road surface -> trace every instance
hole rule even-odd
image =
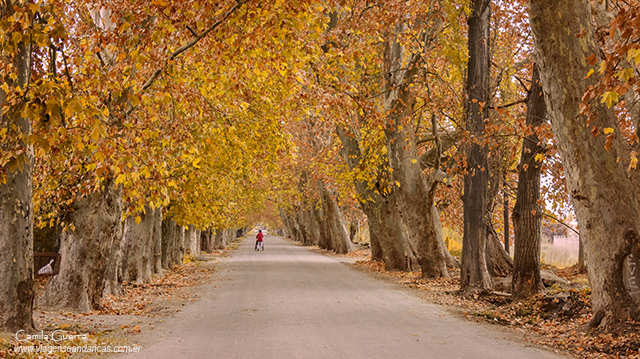
[[[155,343],[143,346],[141,353],[121,355],[121,358],[163,358],[280,359],[317,358],[321,359],[430,358],[531,358],[542,359],[563,357],[548,351],[528,346],[511,333],[500,327],[466,321],[447,313],[442,307],[427,303],[396,284],[374,279],[331,258],[317,254],[275,236],[266,235],[264,252],[255,252],[253,239],[246,239],[232,255],[223,261],[217,274],[221,278],[203,287],[201,293],[203,297],[163,323],[164,328],[157,328]]]

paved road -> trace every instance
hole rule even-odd
[[[188,306],[175,317],[163,323],[166,327],[156,333],[165,333],[153,345],[143,347],[142,353],[125,355],[121,358],[197,358],[288,359],[317,358],[328,359],[421,358],[563,358],[550,352],[526,346],[513,335],[498,327],[469,322],[450,315],[441,307],[427,303],[395,284],[373,279],[331,258],[310,252],[306,248],[293,245],[279,237],[267,235],[265,239],[265,252],[253,251],[253,240],[247,239],[220,267],[220,279],[202,289],[203,298]]]

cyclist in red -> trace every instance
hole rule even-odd
[[[261,250],[263,250],[263,237],[262,230],[259,230],[259,232],[256,237],[256,242],[255,249],[256,251]]]

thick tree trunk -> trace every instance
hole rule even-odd
[[[223,229],[216,229],[215,231],[214,244],[214,248],[218,250],[222,250],[225,249],[226,245],[224,242],[224,233]]]
[[[106,268],[106,272],[105,287],[103,295],[113,295],[118,296],[123,294],[121,266],[122,264],[122,258],[125,242],[125,237],[123,234],[120,239],[116,240],[114,251],[114,254],[110,258]],[[124,230],[121,231],[124,235]],[[120,226],[123,226],[122,222]]]
[[[599,76],[598,71],[585,79],[590,67],[585,59],[594,54],[599,61],[601,52],[592,26],[590,2],[586,0],[541,0],[529,3],[529,15],[540,68],[542,84],[546,94],[547,108],[564,166],[568,188],[572,198],[585,250],[589,279],[592,292],[591,300],[594,316],[591,325],[606,328],[630,317],[640,320],[640,303],[633,299],[631,293],[638,290],[636,282],[624,281],[625,261],[640,255],[640,207],[640,176],[637,170],[628,171],[631,149],[622,136],[615,112],[596,100],[591,105],[593,115],[588,122],[585,115],[580,115],[580,105],[587,86],[595,84]],[[594,127],[601,133],[606,128],[613,129],[609,150],[605,148],[606,136],[601,134],[594,136],[591,132]]]
[[[210,253],[213,249],[212,229],[207,229],[209,230],[202,231],[201,234],[201,249],[203,252]]]
[[[536,155],[542,154],[544,150],[535,131],[541,126],[546,116],[546,107],[539,78],[539,71],[538,66],[534,65],[531,88],[527,100],[527,110],[526,123],[532,132],[523,141],[520,163],[518,169],[519,173],[517,195],[516,202],[514,206],[513,217],[515,236],[514,268],[512,286],[512,300],[518,300],[525,299],[537,293],[543,289],[540,273],[541,234],[542,209],[538,203],[540,196],[540,174],[542,162],[536,159]]]
[[[178,226],[173,218],[167,217],[162,222],[162,268],[170,268],[176,265],[182,264],[184,252],[183,244],[184,238],[184,227]]]
[[[391,175],[393,183],[399,186],[393,190],[397,193],[398,207],[410,237],[410,242],[415,243],[423,278],[449,277],[442,246],[437,237],[438,229],[431,209],[438,180],[442,174],[438,164],[428,179],[424,176],[415,145],[414,134],[407,122],[413,117],[415,101],[412,86],[419,69],[418,61],[419,54],[406,53],[400,40],[401,34],[407,29],[405,24],[396,25],[395,34],[388,40],[384,57],[386,78],[384,103],[389,121],[392,125],[385,128],[389,165],[393,170]]]
[[[104,192],[95,192],[76,201],[73,206],[73,211],[66,216],[65,221],[76,228],[69,228],[62,234],[60,251],[61,261],[59,274],[51,278],[45,289],[44,300],[44,306],[51,308],[85,312],[91,310],[98,310],[102,308],[101,301],[104,289],[106,276],[105,268],[117,251],[122,237],[121,218],[122,214],[121,191],[110,184],[106,184]]]
[[[22,329],[29,331],[35,330],[32,316],[35,293],[34,288],[33,257],[33,196],[32,192],[33,164],[33,149],[31,145],[24,144],[25,148],[25,160],[22,170],[11,171],[6,165],[3,170],[6,174],[6,182],[0,185],[0,328],[12,332]],[[22,42],[17,45],[17,53],[13,60],[17,75],[15,83],[6,77],[4,82],[24,89],[31,73],[30,44]],[[31,119],[19,117],[11,110],[0,118],[0,128],[11,131],[11,126],[17,126],[20,132],[28,136],[31,132]],[[13,12],[14,1],[5,1],[0,6],[0,11],[3,18]],[[0,105],[4,108],[6,101],[6,94],[0,90]],[[27,6],[27,3],[15,6]]]
[[[505,277],[512,273],[513,269],[513,261],[506,252],[501,241],[492,226],[487,226],[485,258],[488,271],[491,277]]]
[[[288,217],[286,213],[283,208],[280,207],[279,210],[280,217],[283,223],[284,227],[284,231],[283,236],[286,237],[291,237],[292,235],[292,231],[290,222]]]
[[[452,268],[460,268],[460,262],[456,258],[452,256],[448,250],[443,238],[442,231],[442,227],[440,219],[440,214],[438,210],[434,204],[431,208],[432,216],[434,218],[435,226],[435,233],[436,239],[444,256],[447,267]]]
[[[316,208],[314,213],[315,215],[315,220],[318,224],[319,231],[320,235],[318,245],[319,248],[332,250],[331,232],[330,231],[326,213],[326,209],[324,207],[324,200],[320,197],[320,203],[322,203],[322,206]],[[296,231],[295,226],[293,226],[294,236]],[[322,198],[322,193],[320,190],[320,195]]]
[[[584,246],[581,238],[579,238],[579,252],[578,257],[577,270],[579,273],[583,273],[587,270],[586,265],[584,249]]]
[[[234,230],[231,228],[226,228],[223,233],[224,240],[225,246],[234,242],[235,236],[235,230]]]
[[[376,188],[372,188],[366,181],[356,180],[354,182],[360,205],[368,220],[370,240],[372,252],[372,260],[383,260],[386,270],[405,270],[412,271],[418,269],[418,263],[416,249],[405,235],[404,226],[396,201],[396,193],[393,189],[383,197]],[[339,126],[336,130],[340,138],[343,148],[340,152],[350,170],[356,169],[361,160],[361,153],[357,139]]]
[[[188,226],[185,232],[185,252],[195,256],[199,255],[200,251],[200,230],[196,229],[194,225],[188,225]]]
[[[305,215],[303,207],[299,207],[294,214],[296,218],[296,222],[298,223],[298,227],[300,232],[300,242],[305,245],[309,245],[311,243],[310,232],[309,224]]]
[[[320,180],[319,183],[319,188],[323,203],[323,213],[325,217],[325,223],[327,230],[328,228],[330,245],[327,249],[332,250],[339,254],[343,254],[351,252],[354,250],[354,246],[349,239],[343,216],[335,198],[335,195],[328,189],[324,185]]]
[[[492,230],[488,216],[487,199],[489,182],[488,151],[485,145],[481,145],[484,128],[484,120],[488,118],[490,59],[489,45],[490,41],[489,34],[491,11],[491,0],[474,0],[473,5],[473,11],[467,22],[469,26],[468,44],[469,54],[467,88],[468,95],[467,110],[467,128],[471,137],[471,142],[467,149],[467,174],[465,178],[463,199],[464,205],[464,226],[461,277],[461,288],[465,294],[472,294],[490,289],[492,283],[487,265],[486,256],[488,235]]]
[[[310,203],[307,211],[307,215],[311,232],[310,235],[312,239],[311,245],[317,246],[320,241],[320,231],[319,224],[317,220],[317,215],[315,205],[314,203]]]
[[[162,276],[162,220],[163,216],[161,206],[153,211],[153,220],[152,249],[152,273],[159,276]]]
[[[156,222],[158,218],[157,212],[161,212],[161,209],[156,209],[146,206],[145,213],[139,213],[140,222],[136,224],[136,215],[128,216],[125,221],[124,230],[124,248],[122,254],[121,266],[122,280],[127,282],[146,283],[150,283],[152,274],[155,267],[155,252],[158,238],[159,236],[161,241],[161,234],[156,233],[158,225]]]

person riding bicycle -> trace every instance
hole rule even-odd
[[[259,232],[256,237],[256,241],[255,250],[263,250],[263,237],[262,230],[259,230]]]

